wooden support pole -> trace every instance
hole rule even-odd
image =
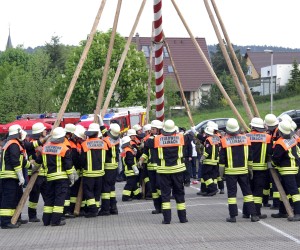
[[[233,103],[222,85],[215,73],[213,69],[205,55],[197,42],[191,31],[188,26],[179,9],[176,3],[175,4],[175,0],[171,0],[178,14],[186,29],[190,36],[192,41],[203,61],[207,67],[215,82],[218,87],[228,103],[240,123],[246,132],[247,131],[250,130],[249,129]]]
[[[194,124],[190,109],[186,99],[184,93],[182,86],[182,85],[177,69],[175,63],[173,59],[169,45],[166,40],[165,37],[164,32],[163,34],[165,46],[168,52],[169,56],[174,72],[178,86],[180,91],[181,97],[184,103],[189,120],[191,126],[194,126]]]
[[[83,180],[81,176],[80,185],[78,191],[78,192],[75,205],[74,210],[74,214],[75,216],[79,216],[80,212],[81,206],[83,195]]]
[[[257,107],[255,102],[248,84],[245,76],[238,59],[233,48],[224,24],[222,20],[219,12],[214,0],[211,0],[213,7],[219,22],[222,30],[228,47],[232,58],[243,84],[245,89],[245,91],[253,109],[254,113],[254,114],[256,117],[260,117],[260,115]]]
[[[94,118],[94,122],[98,122],[99,124],[99,120],[97,116],[100,112],[104,94],[105,89],[106,85],[106,80],[107,82],[109,68],[112,55],[113,47],[114,45],[116,32],[119,18],[121,6],[122,4],[122,0],[118,0],[118,2],[114,20],[111,37],[110,36],[110,41],[108,51],[104,68],[101,82],[97,100]]]
[[[275,169],[271,168],[273,169],[270,169],[271,174],[277,188],[280,194],[280,197],[284,205],[286,210],[289,217],[294,217],[293,209],[291,207],[290,203],[287,198],[287,196],[282,186],[279,178],[277,173]]]
[[[152,75],[153,59],[153,55],[152,57],[153,51],[153,38],[154,28],[154,24],[152,23],[151,41],[150,52],[149,64],[148,79],[147,97],[147,101],[146,116],[146,124],[149,123],[150,123],[150,117],[151,103],[150,105],[151,99],[151,87]]]
[[[77,80],[81,71],[83,65],[86,59],[89,50],[91,45],[101,16],[106,2],[106,0],[102,0],[100,7],[97,14],[91,31],[77,67],[65,96],[64,100],[54,124],[51,132],[59,125],[62,119],[64,113],[68,104],[73,91]],[[33,173],[23,194],[21,198],[13,216],[12,215],[11,223],[15,225],[17,221],[27,200],[29,195],[38,176],[38,172],[34,172],[36,173]]]
[[[242,103],[245,109],[248,118],[250,122],[253,117],[253,115],[243,91],[240,84],[239,79],[236,73],[230,58],[225,45],[222,38],[219,30],[212,12],[208,3],[208,0],[204,0],[204,3],[208,13],[210,19],[218,39],[221,50],[233,79],[236,88]]]
[[[128,38],[123,52],[121,58],[118,63],[118,67],[115,74],[114,78],[112,82],[109,90],[107,95],[101,112],[101,116],[104,117],[104,115],[105,115],[111,99],[112,95],[114,91],[120,75],[122,68],[124,63],[131,44],[132,39],[134,35],[136,28],[138,24],[145,5],[146,4],[146,0],[143,0],[135,21],[130,34]]]

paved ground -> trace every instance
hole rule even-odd
[[[88,219],[82,218],[67,220],[67,225],[60,227],[45,227],[40,223],[30,223],[22,226],[18,229],[12,230],[0,230],[0,249],[117,249],[223,249],[300,249],[300,222],[289,222],[285,219],[274,219],[269,217],[273,211],[263,207],[263,212],[269,215],[267,219],[253,224],[249,219],[238,218],[237,223],[226,223],[224,219],[228,216],[227,201],[227,196],[219,194],[213,197],[200,197],[196,195],[198,185],[192,185],[186,189],[186,202],[189,223],[180,224],[175,210],[176,204],[172,200],[172,221],[170,225],[161,225],[162,215],[152,215],[151,211],[153,208],[152,201],[145,200],[129,202],[118,201],[119,216],[100,217]],[[117,197],[120,201],[120,196],[125,183],[117,183]],[[238,195],[239,209],[242,205],[242,196]],[[27,218],[26,207],[22,217]],[[42,201],[39,210],[40,218],[42,211]]]

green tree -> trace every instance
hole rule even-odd
[[[78,79],[68,106],[68,111],[75,111],[83,113],[91,113],[95,108],[107,54],[111,35],[111,30],[105,33],[99,32],[95,34],[94,39],[85,62]],[[148,73],[146,60],[143,52],[137,51],[134,45],[131,45],[122,69],[117,85],[109,105],[113,107],[117,105],[121,106],[146,105],[147,95],[146,91],[147,85]],[[66,63],[65,77],[60,79],[55,88],[55,92],[58,97],[58,105],[60,105],[63,99],[75,71],[85,45],[87,41],[82,41],[80,46],[75,48],[72,52]],[[105,91],[104,98],[106,97],[117,68],[120,59],[125,46],[126,40],[117,33],[114,45]]]
[[[299,92],[300,90],[300,74],[299,65],[297,61],[295,60],[292,65],[293,69],[291,71],[291,77],[288,82],[287,85],[287,90],[291,92]]]
[[[179,88],[177,84],[174,79],[168,78],[166,78],[164,82],[164,109],[166,114],[171,118],[172,116],[171,111],[171,107],[175,106],[180,104],[181,100],[180,95]]]
[[[65,69],[65,64],[68,57],[70,50],[71,52],[71,47],[66,46],[60,43],[60,37],[56,36],[52,36],[51,40],[50,42],[45,44],[44,50],[50,57],[51,62],[50,67],[52,69],[56,69],[60,72],[63,73]]]
[[[54,104],[52,100],[52,91],[54,82],[56,77],[49,68],[50,62],[49,56],[40,50],[39,50],[33,54],[26,55],[26,64],[19,64],[13,61],[10,61],[9,74],[6,70],[6,77],[2,79],[0,87],[1,88],[0,95],[0,118],[1,122],[8,122],[14,120],[16,116],[25,113],[41,113],[48,110],[53,111]],[[0,64],[0,69],[7,69],[7,60]],[[19,57],[16,57],[16,61],[19,62]],[[21,56],[23,52],[18,51]]]

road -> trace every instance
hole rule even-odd
[[[227,198],[226,194],[218,194],[213,197],[202,197],[196,195],[199,185],[195,185],[185,188],[188,223],[182,224],[178,220],[175,201],[172,199],[172,221],[170,225],[161,225],[162,215],[152,215],[153,204],[151,200],[135,200],[131,202],[121,202],[121,194],[125,183],[116,183],[119,214],[105,217],[67,219],[67,225],[60,227],[43,226],[42,222],[23,225],[18,229],[10,230],[0,230],[0,249],[81,249],[165,249],[267,249],[300,249],[300,222],[289,222],[285,219],[274,219],[269,216],[275,211],[264,207],[262,212],[268,215],[267,219],[254,223],[247,219],[243,219],[240,213],[236,223],[228,223],[224,221],[228,217]],[[239,192],[238,197],[239,210],[242,208],[242,196]],[[42,214],[42,199],[40,199],[38,210],[40,218]],[[27,207],[23,210],[22,219],[27,218]]]

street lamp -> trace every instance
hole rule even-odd
[[[270,88],[270,96],[271,100],[270,107],[270,113],[273,114],[273,50],[267,50],[267,49],[263,51],[266,53],[270,53],[271,55],[271,73]]]

